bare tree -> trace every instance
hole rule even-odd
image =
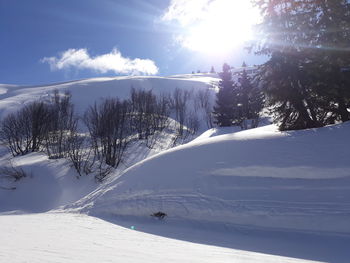
[[[157,131],[164,129],[166,127],[169,114],[169,102],[166,96],[162,95],[158,97],[151,92],[153,91],[136,90],[132,87],[131,94],[131,115],[132,125],[135,131],[137,131],[138,137],[140,139],[147,139]]]
[[[132,88],[131,93],[131,116],[132,126],[133,130],[137,132],[138,139],[146,139],[146,145],[150,148],[152,148],[156,139],[156,135],[164,129],[168,125],[169,121],[169,98],[164,95],[157,96],[152,93],[152,91],[138,90]]]
[[[132,119],[131,117],[133,127],[137,131],[139,139],[147,139],[149,135],[153,134],[152,127],[152,123],[154,115],[156,110],[157,105],[157,99],[155,95],[151,91],[139,90],[132,88],[131,91],[131,97]]]
[[[95,163],[95,158],[92,153],[93,149],[89,146],[91,146],[88,140],[85,135],[77,134],[79,133],[75,132],[69,134],[67,142],[67,153],[70,160],[73,166],[80,176],[89,174],[93,172],[93,167]]]
[[[199,129],[200,125],[200,123],[196,112],[195,111],[191,111],[186,115],[188,115],[186,121],[186,135],[184,136],[185,138],[189,135],[193,135],[196,134]]]
[[[213,122],[213,115],[212,117],[213,105],[211,104],[210,95],[210,91],[209,89],[208,89],[203,90],[201,89],[197,91],[195,95],[195,106],[197,110],[202,109],[204,113],[204,116],[207,126],[209,129],[214,127]]]
[[[105,163],[113,167],[117,167],[122,160],[126,148],[129,141],[129,136],[131,135],[130,112],[130,103],[127,101],[122,101],[112,98],[114,99],[106,99],[99,105],[90,106],[86,112],[84,118],[85,123],[88,128],[90,134],[92,146],[94,150],[95,155],[101,163]]]
[[[20,167],[12,165],[14,164],[10,161],[9,160],[9,165],[1,167],[0,168],[0,175],[14,179],[14,181],[17,181],[23,178],[27,177],[27,173]]]
[[[68,91],[61,95],[59,94],[58,90],[55,90],[52,99],[50,106],[50,119],[48,123],[48,131],[45,137],[45,144],[47,153],[50,158],[62,158],[68,156],[68,139],[70,135],[75,133],[77,129],[77,118],[74,114],[74,107],[71,101],[71,95]]]
[[[186,117],[187,109],[187,103],[191,96],[191,92],[189,91],[176,88],[174,91],[172,101],[172,109],[174,110],[175,114],[176,121],[178,122],[178,129],[177,127],[178,132],[178,136],[181,137],[184,135],[184,129]]]
[[[9,149],[13,156],[22,155],[32,152],[39,151],[48,129],[47,123],[49,122],[50,112],[48,105],[42,102],[33,102],[13,114],[12,113],[5,117],[1,124],[0,131],[0,139]]]

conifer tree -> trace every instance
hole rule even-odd
[[[319,14],[316,26],[318,34],[313,36],[312,43],[319,48],[312,49],[310,61],[308,70],[309,69],[314,78],[319,81],[310,83],[314,90],[318,95],[326,100],[327,109],[331,114],[328,113],[327,116],[334,116],[337,120],[346,121],[350,120],[350,115],[348,109],[350,106],[350,77],[347,71],[350,65],[350,54],[349,50],[350,40],[350,5],[348,0],[341,0],[323,1],[317,0],[313,6],[319,10]]]
[[[258,53],[270,56],[270,60],[260,68],[261,83],[268,97],[268,101],[276,120],[280,125],[280,129],[299,129],[322,126],[337,120],[348,121],[350,116],[348,111],[350,98],[349,91],[349,77],[341,70],[350,65],[350,55],[347,48],[349,47],[350,27],[349,2],[345,0],[278,0],[274,1],[266,0],[255,0],[263,15],[263,22],[258,26],[264,39],[258,47]]]
[[[235,96],[234,90],[236,87],[232,79],[232,73],[229,65],[225,63],[223,66],[223,72],[219,73],[221,80],[219,84],[219,90],[217,94],[216,105],[214,108],[214,115],[216,120],[216,124],[221,127],[226,126],[233,126],[234,112],[235,107],[237,104],[237,99]]]
[[[263,107],[263,94],[261,90],[256,86],[258,85],[253,85],[252,81],[248,75],[245,69],[244,69],[239,79],[239,96],[240,114],[240,118],[239,120],[241,124],[242,129],[248,129],[246,121],[250,119],[251,125],[250,123],[250,128],[254,128],[258,126],[259,118],[259,114]]]

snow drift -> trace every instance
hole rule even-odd
[[[202,137],[194,142],[166,151],[139,163],[129,169],[120,177],[80,201],[76,205],[86,207],[82,210],[96,216],[106,215],[148,217],[152,213],[159,211],[167,212],[168,220],[198,220],[229,224],[237,224],[276,228],[345,233],[350,233],[350,164],[347,152],[350,146],[348,138],[350,131],[350,122],[329,127],[301,131],[279,132],[274,125],[206,139]]]

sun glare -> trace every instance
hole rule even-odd
[[[258,11],[252,8],[249,0],[218,0],[210,3],[201,19],[195,23],[189,24],[185,30],[186,32],[182,39],[183,45],[188,48],[197,51],[209,54],[223,54],[228,53],[253,38],[253,33],[252,26],[257,23],[260,17]]]

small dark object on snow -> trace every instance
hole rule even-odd
[[[163,212],[159,211],[159,212],[154,213],[150,216],[157,217],[159,219],[164,219],[165,216],[167,216],[167,214]]]

